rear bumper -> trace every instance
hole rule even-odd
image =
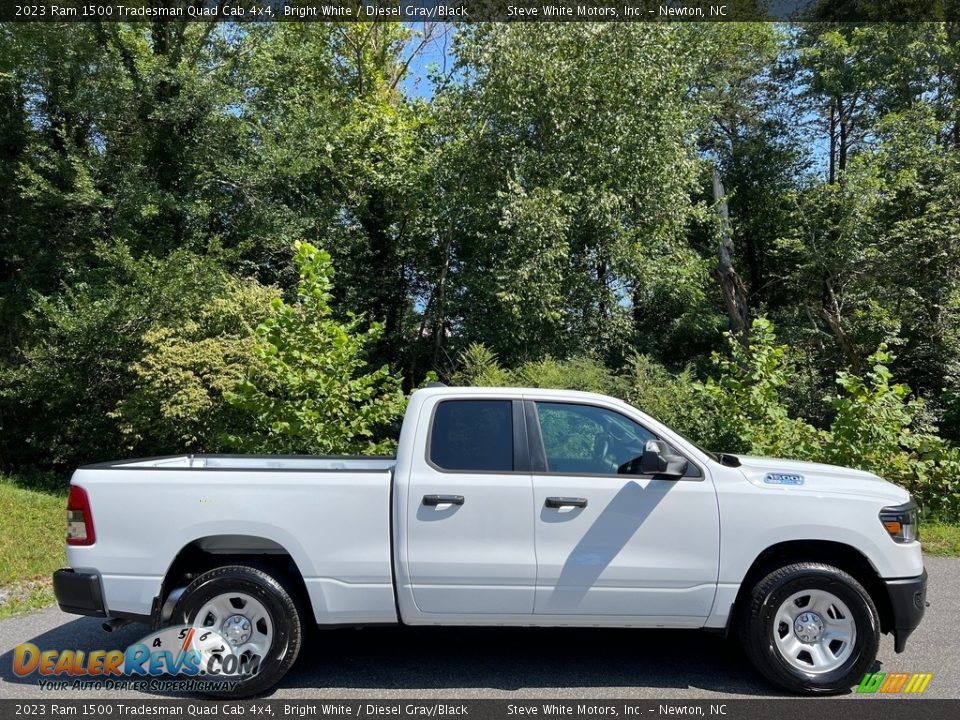
[[[903,652],[908,637],[919,624],[923,618],[927,604],[926,599],[927,573],[925,569],[922,575],[916,577],[888,580],[884,581],[889,598],[893,616],[893,630],[895,645],[895,653]]]
[[[53,574],[53,588],[59,606],[61,610],[68,613],[100,617],[106,616],[100,577],[97,573],[81,573],[67,568],[58,570]]]

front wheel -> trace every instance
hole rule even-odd
[[[791,692],[805,694],[837,694],[860,682],[875,660],[879,645],[879,622],[877,610],[869,594],[856,579],[836,567],[818,563],[805,562],[788,565],[771,572],[753,587],[739,619],[740,640],[749,659],[764,676],[776,685]]]
[[[258,568],[244,565],[232,565],[216,568],[195,578],[186,589],[174,609],[173,620],[196,628],[201,640],[205,631],[219,641],[211,654],[221,653],[210,666],[215,670],[232,671],[232,683],[220,689],[207,690],[208,694],[220,697],[241,698],[259,694],[273,687],[286,673],[296,660],[301,644],[303,631],[297,605],[283,584],[271,575]],[[202,679],[210,682],[215,678],[205,671]]]

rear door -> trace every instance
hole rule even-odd
[[[429,416],[429,433],[424,452],[413,457],[407,502],[407,570],[414,601],[419,612],[453,615],[530,615],[533,610],[536,575],[532,483],[527,463],[527,446],[522,401],[488,396],[468,399],[441,397],[424,411]]]
[[[658,439],[654,432],[616,408],[594,404],[531,399],[526,402],[533,474],[536,547],[538,566],[535,614],[580,616],[586,622],[622,618],[669,619],[669,623],[697,625],[708,616],[715,594],[719,563],[719,513],[713,482],[705,469],[690,461],[685,478],[673,479],[631,473],[648,440]]]

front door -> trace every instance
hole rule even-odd
[[[613,617],[671,618],[673,623],[697,624],[709,615],[717,584],[719,556],[719,514],[713,483],[707,472],[691,461],[684,479],[625,474],[639,463],[629,462],[642,454],[647,440],[658,439],[649,429],[615,409],[592,404],[528,400],[526,417],[531,441],[531,462],[538,471],[533,473],[536,554],[538,571],[535,605],[535,614],[590,616],[609,620]]]

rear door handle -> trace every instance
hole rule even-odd
[[[422,501],[424,506],[436,506],[444,504],[463,505],[464,503],[464,496],[460,495],[424,495]]]
[[[547,508],[576,507],[583,508],[587,506],[587,498],[569,497],[547,497],[545,504]]]

